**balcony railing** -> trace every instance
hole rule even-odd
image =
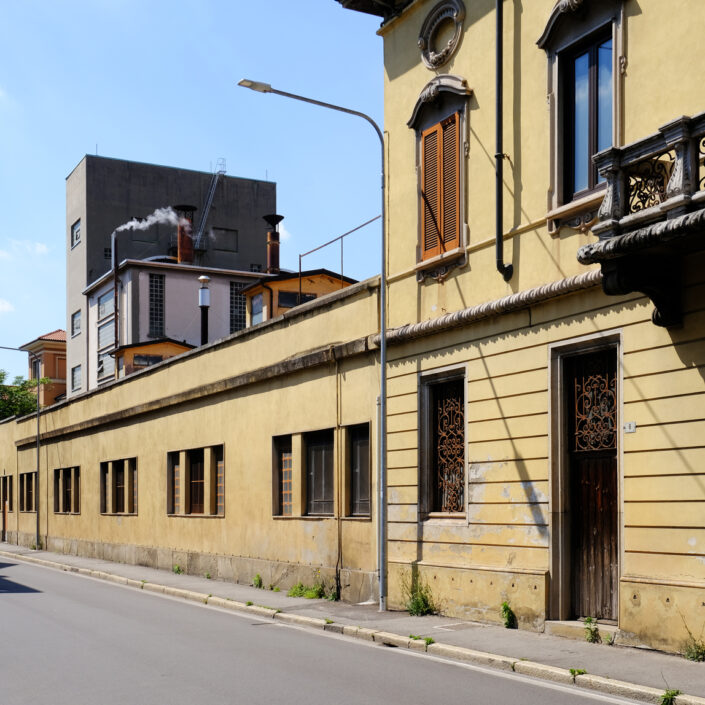
[[[605,197],[598,214],[598,221],[592,231],[603,240],[659,220],[676,217],[705,204],[705,112],[693,118],[681,117],[661,127],[656,134],[621,148],[611,148],[597,154],[594,159],[600,174],[607,182]]]

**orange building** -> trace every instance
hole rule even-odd
[[[64,398],[66,390],[66,331],[58,329],[37,338],[19,348],[29,353],[29,366],[28,379],[48,378],[49,382],[40,387],[40,406],[49,406]]]

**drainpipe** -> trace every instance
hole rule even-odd
[[[496,167],[496,267],[498,272],[502,274],[504,280],[508,282],[513,274],[513,264],[504,264],[503,231],[503,161],[504,157],[503,148],[503,0],[496,0],[496,151],[495,155]]]

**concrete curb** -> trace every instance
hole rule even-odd
[[[337,624],[328,620],[291,613],[259,605],[245,603],[204,593],[143,581],[139,581],[103,571],[82,568],[35,557],[0,550],[0,556],[66,572],[70,572],[129,587],[207,605],[278,620],[282,623],[326,631],[383,645],[423,652],[436,656],[505,671],[510,671],[540,679],[569,685],[659,705],[663,694],[662,690],[590,674],[572,675],[570,671],[562,668],[446,644],[432,643],[427,645],[424,639],[415,639],[397,634],[357,626]],[[684,694],[675,698],[676,705],[705,705],[705,698]]]

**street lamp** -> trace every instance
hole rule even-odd
[[[37,399],[36,406],[36,463],[35,480],[34,497],[36,512],[36,527],[35,548],[39,551],[40,543],[39,514],[39,475],[40,453],[40,417],[39,378],[38,376],[36,394]],[[32,351],[14,347],[0,346],[1,349],[23,352],[27,352],[35,361],[40,361],[39,356]]]
[[[378,443],[379,449],[378,472],[378,541],[379,607],[381,612],[386,609],[386,577],[385,573],[386,555],[386,506],[385,497],[386,475],[386,249],[385,181],[384,138],[382,131],[378,125],[370,116],[358,111],[273,88],[270,84],[242,78],[237,85],[262,93],[271,93],[295,100],[359,117],[368,122],[374,129],[380,141],[381,155],[381,197],[382,211],[380,306],[380,363],[379,434]]]
[[[210,292],[209,288],[210,276],[202,275],[197,278],[200,283],[199,294],[199,305],[201,312],[201,345],[205,345],[208,341],[208,320],[210,301]]]

